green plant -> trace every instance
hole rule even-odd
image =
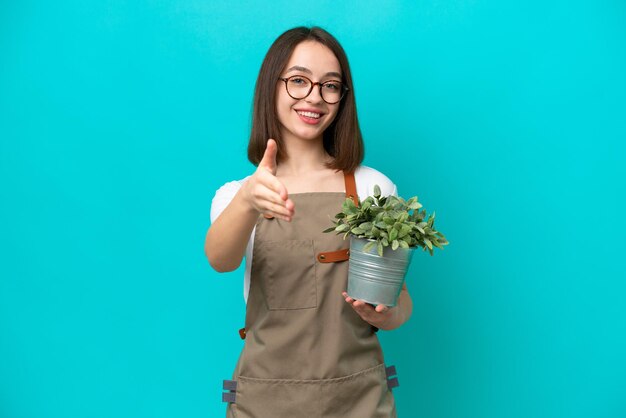
[[[441,249],[448,243],[443,234],[435,230],[434,226],[435,212],[427,217],[426,210],[418,211],[422,206],[418,201],[417,195],[407,200],[391,195],[382,198],[380,188],[377,184],[374,188],[374,196],[369,196],[357,207],[351,198],[347,198],[342,205],[342,212],[335,215],[334,226],[323,231],[325,233],[334,231],[338,234],[344,233],[344,240],[349,235],[372,240],[364,246],[363,251],[368,252],[373,246],[377,246],[377,253],[382,257],[384,247],[391,246],[392,250],[399,248],[421,247],[432,256],[434,246]]]

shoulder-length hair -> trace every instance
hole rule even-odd
[[[364,146],[357,116],[354,88],[347,56],[340,44],[330,33],[319,27],[296,27],[285,32],[276,39],[269,49],[264,59],[256,82],[253,106],[252,125],[248,148],[248,159],[256,166],[261,162],[269,137],[275,139],[278,146],[277,161],[285,160],[286,152],[280,133],[280,127],[276,107],[276,84],[294,49],[299,43],[309,40],[315,41],[328,47],[338,59],[343,77],[342,81],[349,89],[340,102],[338,112],[333,122],[323,133],[323,145],[327,153],[334,158],[326,167],[353,173],[362,161],[364,156]]]

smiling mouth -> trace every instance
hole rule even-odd
[[[305,111],[300,111],[296,110],[297,113],[302,116],[309,118],[316,119],[318,119],[323,115],[320,113]]]

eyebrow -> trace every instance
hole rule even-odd
[[[296,66],[298,65],[290,67],[287,71],[287,72],[296,71],[301,71],[313,75],[312,71],[304,67],[298,66]],[[329,76],[336,76],[334,77],[342,78],[341,74],[336,72],[327,72],[324,76],[324,77]]]

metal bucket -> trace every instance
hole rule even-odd
[[[347,292],[350,297],[363,300],[374,305],[383,304],[389,307],[395,306],[403,284],[415,248],[400,248],[393,250],[389,247],[383,247],[383,258],[378,255],[375,245],[368,251],[363,253],[363,248],[370,240],[351,236],[350,245],[348,284]]]

